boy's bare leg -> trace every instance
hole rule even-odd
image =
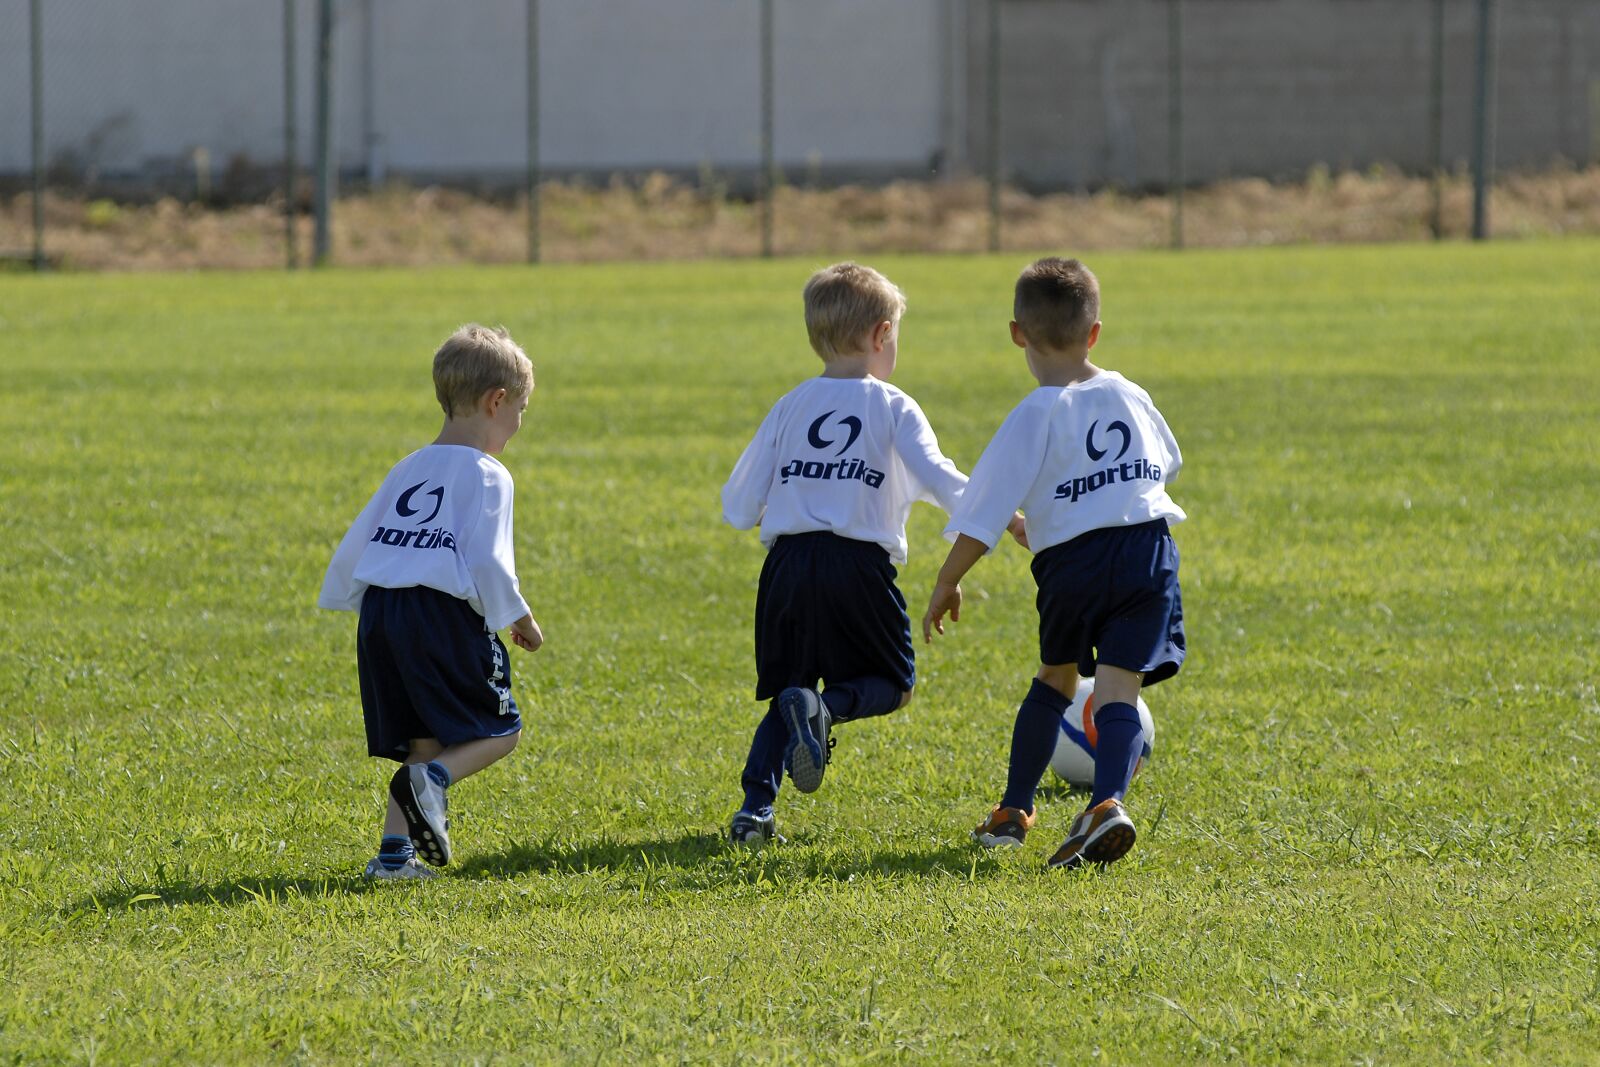
[[[432,758],[448,770],[453,784],[487,767],[508,755],[517,747],[521,731],[503,736],[477,739],[444,749]]]
[[[1142,685],[1143,674],[1125,669],[1102,664],[1097,667],[1095,678],[1095,706],[1100,707],[1113,703],[1122,703],[1136,705]]]
[[[452,784],[490,765],[513,750],[520,736],[520,732],[497,737],[481,738],[439,749],[437,742],[415,747],[405,767],[391,781],[392,813],[397,812],[420,859],[435,867],[447,864],[450,860],[446,789]]]

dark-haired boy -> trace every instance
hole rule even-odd
[[[1024,514],[1038,592],[1041,669],[1016,714],[1005,795],[972,834],[985,847],[1019,847],[1035,821],[1034,794],[1056,744],[1060,722],[1082,674],[1095,676],[1097,744],[1093,794],[1048,865],[1065,868],[1116,861],[1133,846],[1137,831],[1122,804],[1145,740],[1136,704],[1140,689],[1175,675],[1186,655],[1176,549],[1167,525],[1186,516],[1165,491],[1182,462],[1176,441],[1147,393],[1121,375],[1095,366],[1088,358],[1100,335],[1098,280],[1080,261],[1047,257],[1025,268],[1016,285],[1011,334],[1039,385],[1006,419],[979,460],[945,533],[957,536],[936,583],[923,619],[924,640],[943,630],[943,615],[959,620],[961,577],[997,543],[1019,505]]]

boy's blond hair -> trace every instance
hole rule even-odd
[[[504,388],[510,396],[520,397],[531,392],[534,382],[532,363],[503,326],[492,328],[473,323],[463,326],[450,336],[436,352],[433,362],[433,376],[437,398],[447,417],[469,414],[486,391]]]
[[[1100,296],[1097,278],[1090,269],[1078,260],[1049,257],[1038,260],[1023,270],[1016,283],[1013,317],[1030,342],[1049,351],[1065,351],[1084,343],[1099,317]]]
[[[852,262],[842,262],[819,270],[812,275],[804,289],[805,316],[810,342],[817,354],[826,361],[845,355],[857,354],[864,336],[883,321],[898,322],[906,307],[905,295],[882,274],[872,268]]]

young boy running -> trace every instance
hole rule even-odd
[[[943,631],[943,615],[959,620],[962,577],[996,542],[1019,504],[1024,514],[1038,592],[1041,668],[1015,718],[1006,789],[997,807],[973,832],[985,847],[1019,847],[1035,821],[1034,794],[1055,747],[1061,719],[1075,693],[1080,673],[1095,676],[1097,742],[1093,794],[1048,865],[1063,868],[1116,861],[1133,846],[1137,832],[1122,803],[1145,741],[1136,705],[1140,689],[1175,675],[1185,656],[1177,551],[1167,526],[1186,517],[1165,491],[1182,462],[1177,443],[1146,392],[1122,376],[1090,363],[1089,354],[1100,336],[1098,281],[1079,261],[1046,258],[1024,269],[1016,284],[1011,334],[1039,385],[1008,416],[981,457],[946,532],[957,538],[937,578],[923,622],[925,640]]]
[[[452,335],[433,357],[433,384],[446,419],[437,440],[397,463],[341,541],[328,569],[318,603],[323,608],[358,612],[358,667],[369,754],[402,763],[393,777],[378,855],[364,869],[368,879],[432,878],[417,856],[438,867],[450,861],[446,790],[455,783],[507,755],[517,744],[522,722],[511,690],[506,649],[495,631],[509,627],[513,642],[530,652],[542,645],[542,634],[518,588],[512,545],[513,485],[509,472],[495,457],[518,430],[534,384],[531,362],[505,331],[469,324]]]
[[[723,517],[738,530],[761,525],[761,540],[769,549],[759,580],[755,616],[756,699],[771,702],[754,735],[741,779],[745,797],[728,830],[734,844],[760,845],[775,838],[774,804],[785,767],[800,792],[814,792],[822,781],[835,724],[893,713],[910,701],[915,679],[914,652],[904,598],[894,582],[906,555],[905,523],[912,503],[920,498],[952,511],[967,479],[940,451],[934,433],[916,401],[886,381],[896,367],[898,328],[905,305],[903,293],[876,270],[852,263],[840,263],[815,272],[804,288],[805,319],[812,347],[825,364],[821,374],[787,393],[771,409],[722,490]]]

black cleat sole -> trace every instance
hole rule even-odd
[[[391,780],[390,792],[407,823],[408,834],[419,857],[430,866],[441,867],[450,863],[450,850],[448,837],[436,834],[422,813],[409,780],[409,764],[399,770]]]

